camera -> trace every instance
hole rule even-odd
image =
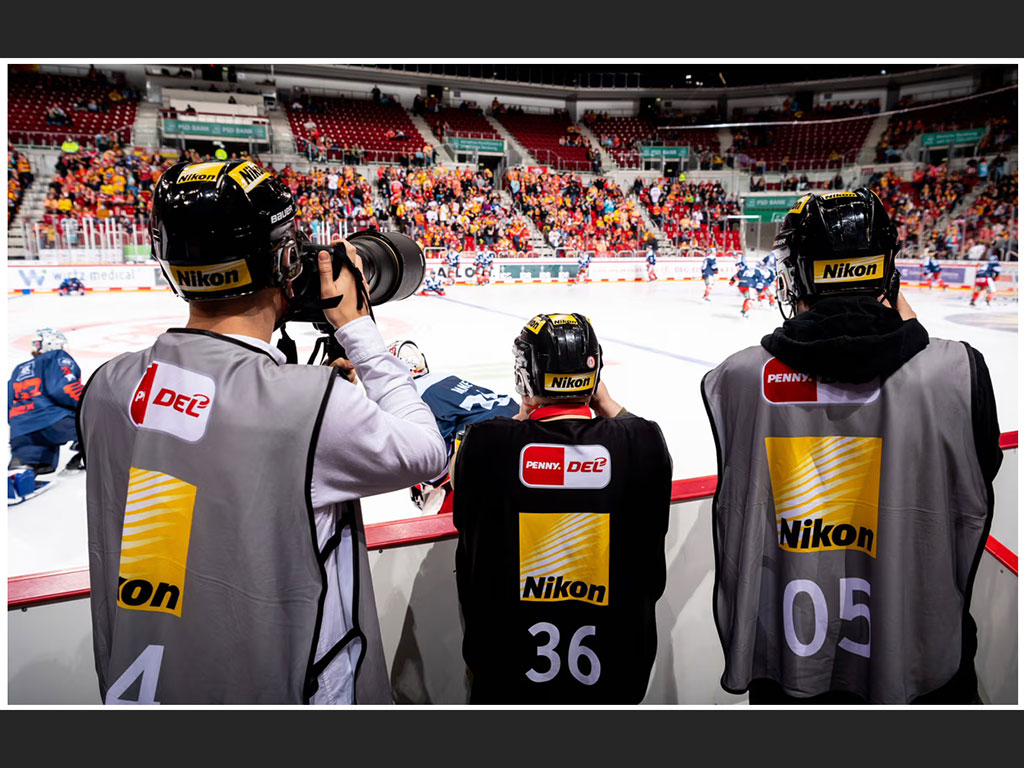
[[[363,274],[369,290],[369,303],[375,306],[394,300],[401,300],[413,294],[423,281],[426,268],[424,253],[414,240],[400,233],[370,229],[360,231],[345,238],[361,257]],[[328,250],[332,253],[333,276],[336,280],[343,268],[355,269],[342,244],[331,247],[306,242],[300,243],[298,256],[301,261],[301,270],[292,282],[292,296],[288,299],[284,321],[306,322],[322,326],[326,324],[321,301],[318,257],[319,251]]]

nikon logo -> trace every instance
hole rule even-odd
[[[129,580],[119,576],[118,583],[118,603],[125,607],[132,608],[140,608],[144,606],[149,609],[160,610],[175,613],[181,593],[178,587],[165,582],[159,582],[154,586],[152,582],[139,578]]]
[[[271,175],[262,168],[254,163],[248,161],[230,171],[228,175],[239,184],[243,191],[248,192]]]
[[[884,258],[881,254],[862,258],[816,262],[814,266],[815,283],[828,283],[855,282],[880,278]]]
[[[864,526],[857,528],[847,523],[835,525],[825,524],[821,518],[789,521],[785,519],[780,519],[779,546],[792,550],[817,551],[825,549],[853,547],[871,553],[874,548],[874,531]]]
[[[585,391],[592,388],[595,376],[592,372],[589,374],[545,374],[544,379],[544,389],[551,391],[571,392],[580,391]]]
[[[603,605],[606,601],[606,587],[577,580],[567,579],[560,575],[556,577],[544,576],[537,578],[527,575],[521,599],[558,600],[576,599]]]
[[[208,182],[214,182],[218,179],[226,164],[222,162],[212,162],[210,163],[200,163],[190,165],[183,169],[176,182],[178,184]]]
[[[213,291],[231,287],[249,285],[252,281],[248,268],[244,259],[224,264],[187,268],[175,266],[170,267],[171,274],[174,281],[179,288],[195,292]]]

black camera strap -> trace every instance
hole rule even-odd
[[[282,324],[280,328],[281,336],[277,343],[277,348],[285,355],[287,363],[293,364],[297,364],[297,349],[295,341],[287,334],[285,324]]]

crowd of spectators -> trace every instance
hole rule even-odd
[[[634,200],[629,200],[621,188],[611,178],[597,177],[587,185],[579,175],[570,173],[544,173],[514,167],[506,173],[506,182],[517,209],[532,219],[550,246],[557,249],[588,250],[604,256],[613,251],[638,249],[643,247],[648,234],[642,216]]]
[[[634,182],[633,191],[639,201],[645,206],[652,221],[678,247],[707,247],[712,245],[729,250],[738,250],[740,246],[738,228],[738,223],[730,223],[725,217],[741,213],[740,202],[736,195],[727,194],[719,181],[686,182],[667,178],[653,179],[646,185],[643,178],[638,177]]]
[[[876,114],[881,111],[881,103],[879,99],[862,100],[832,101],[808,107],[797,99],[787,98],[780,107],[762,107],[755,111],[739,108],[733,109],[732,118],[735,121],[764,122],[810,120],[821,120],[854,117]]]
[[[9,146],[8,151],[8,197],[7,218],[8,226],[17,213],[21,203],[24,193],[32,182],[34,178],[30,162],[26,156]]]
[[[1002,175],[998,178],[990,176],[988,181],[972,202],[965,213],[958,216],[965,226],[965,248],[969,250],[973,244],[980,244],[1001,254],[1018,249],[1018,173],[1016,169],[1011,175]]]

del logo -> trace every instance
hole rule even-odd
[[[775,358],[770,358],[763,367],[761,380],[763,398],[772,405],[803,404],[820,405],[867,404],[876,401],[880,394],[880,384],[878,378],[863,384],[852,384],[820,381],[793,369]]]
[[[875,558],[877,549],[878,516],[882,439],[869,437],[829,436],[825,437],[766,437],[765,442],[776,517],[779,548],[791,552],[814,552],[854,548]]]
[[[190,533],[197,487],[172,476],[155,471],[131,467],[123,524],[117,596],[117,605],[124,609],[162,612],[181,617]]]
[[[525,446],[521,451],[519,471],[521,481],[526,487],[575,489],[588,488],[605,488],[610,481],[611,471],[610,454],[603,445],[577,445],[541,444],[533,443]]]
[[[178,287],[194,292],[214,291],[229,287],[243,286],[251,283],[251,277],[246,263],[243,259],[222,264],[190,266],[186,267],[169,265],[172,278]]]
[[[884,255],[875,255],[866,257],[846,259],[819,261],[814,262],[814,278],[816,283],[834,283],[855,282],[865,280],[872,280],[881,278],[884,265]]]
[[[554,601],[577,600],[599,605],[609,605],[610,516],[606,514],[586,513],[519,513],[520,599],[526,601]]]
[[[140,428],[167,432],[187,442],[196,442],[202,438],[205,432],[215,392],[215,381],[208,376],[165,362],[152,362],[135,390],[128,408],[132,422]]]

